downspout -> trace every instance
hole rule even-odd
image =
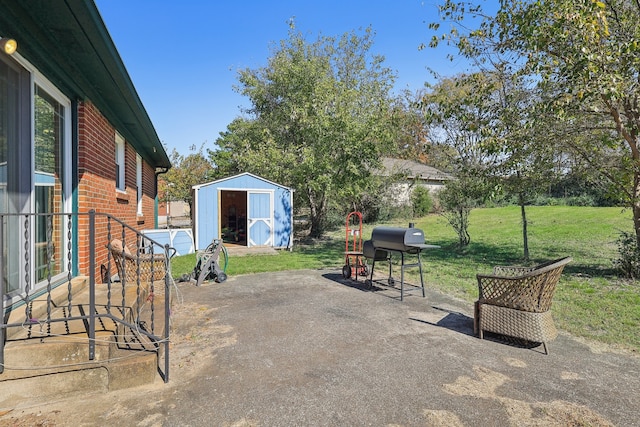
[[[159,175],[164,174],[168,172],[170,168],[166,167],[162,168],[157,167],[155,170],[155,178],[156,190],[156,194],[154,202],[154,229],[158,229],[158,216],[159,204],[158,193],[159,195],[158,186],[158,179]]]
[[[72,213],[79,213],[79,198],[78,193],[79,181],[79,136],[78,113],[79,104],[77,100],[71,102],[71,151],[72,184]],[[79,242],[78,237],[79,217],[76,215],[72,223],[72,267],[72,276],[75,277],[79,275]]]

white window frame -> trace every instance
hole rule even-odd
[[[116,190],[120,192],[126,192],[125,171],[125,140],[116,130],[115,135],[115,163],[117,167],[116,172],[116,176],[115,180]]]
[[[30,86],[30,112],[31,134],[30,136],[32,148],[35,140],[35,84],[45,91],[64,107],[64,121],[63,138],[64,150],[63,166],[64,176],[61,178],[64,183],[64,188],[70,189],[72,177],[70,172],[72,163],[71,156],[71,140],[72,136],[71,115],[71,101],[52,83],[28,61],[16,52],[12,56],[15,60],[29,72],[31,77]],[[65,194],[64,210],[71,213],[72,201],[69,194]],[[31,212],[35,210],[34,195],[35,187],[32,188],[31,203]],[[31,170],[35,171],[35,156],[32,156],[31,163]]]
[[[143,169],[142,158],[140,154],[136,154],[136,174],[137,196],[137,216],[143,216],[143,207],[142,203],[143,193]]]
[[[71,152],[71,140],[72,136],[71,115],[71,101],[56,87],[39,72],[36,70],[30,70],[32,75],[31,90],[31,117],[32,129],[31,140],[32,150],[35,143],[35,87],[36,85],[63,106],[64,110],[64,121],[63,138],[62,142],[63,146],[63,165],[61,169],[63,176],[59,179],[62,181],[64,190],[63,199],[62,212],[72,212],[72,198],[70,193],[72,178],[71,167],[72,163]],[[35,212],[35,179],[32,187],[31,202],[31,212]],[[52,278],[52,280],[56,280],[67,275],[67,265],[63,265],[62,272]],[[69,249],[67,239],[63,239],[61,248],[64,254],[68,253]],[[33,155],[31,169],[35,172],[35,155]],[[35,241],[35,230],[32,230],[31,241]],[[37,277],[35,273],[35,263],[33,263],[33,278]],[[38,287],[41,288],[45,282],[43,280]],[[66,215],[63,223],[66,223]]]

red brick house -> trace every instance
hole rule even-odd
[[[147,239],[140,231],[157,227],[157,177],[172,166],[93,0],[0,0],[0,298],[3,310],[0,322],[0,408],[53,391],[44,385],[50,383],[63,384],[68,392],[117,389],[150,382],[159,372],[166,382],[169,378],[170,248]],[[59,340],[59,336],[69,336],[70,340]]]
[[[88,211],[108,213],[136,229],[157,228],[157,177],[172,166],[95,4],[88,0],[38,1],[0,0],[0,37],[3,41],[0,56],[0,214],[2,218],[2,292],[5,308],[20,301],[24,295],[57,283],[56,277],[88,276],[92,257],[97,278],[107,262],[106,241],[121,231],[111,230],[103,218],[96,219],[94,256],[90,255]],[[5,214],[33,214],[31,217]]]

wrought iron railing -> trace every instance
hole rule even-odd
[[[0,299],[3,303],[3,315],[0,321],[0,375],[4,370],[4,353],[8,330],[35,323],[40,327],[39,339],[52,335],[52,325],[58,322],[83,322],[86,328],[89,360],[94,360],[96,352],[96,322],[103,322],[108,319],[120,327],[133,331],[149,343],[157,354],[158,369],[166,383],[169,379],[169,324],[171,293],[170,259],[174,250],[145,236],[129,225],[111,215],[91,211],[86,213],[14,214],[0,214]],[[78,295],[74,295],[72,283],[77,277],[86,277],[88,281],[88,303],[77,303]],[[33,307],[35,299],[45,304],[45,312],[38,318],[34,318]],[[64,301],[62,309],[54,301],[54,293],[58,296],[62,292]],[[100,301],[96,299],[97,284],[101,286]],[[20,315],[9,316],[16,310]]]

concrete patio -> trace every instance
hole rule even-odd
[[[615,352],[601,345],[589,344],[563,333],[549,345],[550,355],[544,355],[541,347],[525,347],[494,339],[480,340],[472,335],[472,305],[427,289],[426,299],[416,292],[399,301],[399,290],[382,288],[368,289],[360,282],[343,279],[339,270],[309,270],[229,277],[223,284],[212,283],[198,288],[185,282],[178,285],[172,324],[171,382],[164,384],[159,378],[154,384],[116,392],[45,402],[25,402],[0,417],[0,425],[40,425],[239,426],[440,426],[511,425],[526,426],[605,425],[628,426],[640,425],[637,413],[640,403],[640,358],[635,354]]]

